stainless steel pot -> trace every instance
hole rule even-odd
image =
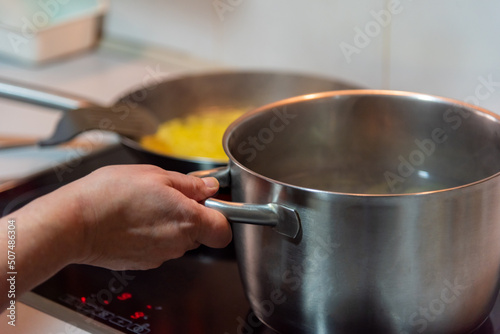
[[[224,147],[230,159],[229,168],[218,171],[221,182],[230,184],[233,201],[249,203],[244,205],[274,203],[295,211],[300,221],[299,234],[286,236],[268,227],[234,223],[234,237],[241,274],[245,289],[255,315],[267,325],[282,333],[468,333],[480,325],[488,315],[498,292],[500,259],[500,117],[479,107],[443,98],[414,93],[360,90],[322,93],[293,98],[262,107],[240,118],[229,127],[224,138]],[[233,220],[242,205],[208,200],[206,204],[219,210]],[[256,323],[251,313],[241,327],[247,330]]]

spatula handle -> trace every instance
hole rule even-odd
[[[23,84],[0,78],[0,96],[3,97],[41,106],[47,107],[59,110],[72,110],[94,106],[95,104],[87,100],[73,96],[70,94],[54,91],[32,85]]]

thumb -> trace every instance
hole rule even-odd
[[[179,173],[168,178],[167,184],[173,188],[179,191],[187,197],[195,200],[200,201],[205,199],[213,195],[218,191],[219,187],[219,183],[217,179],[213,177],[199,178],[194,176],[182,174]]]
[[[214,194],[218,191],[219,187],[219,183],[217,179],[214,177],[206,177],[201,179],[205,185],[207,189],[206,189],[209,193],[208,197]]]

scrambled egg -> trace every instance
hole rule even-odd
[[[155,134],[141,138],[140,143],[145,148],[158,153],[174,156],[181,158],[207,158],[215,160],[226,161],[228,159],[223,149],[222,142],[223,135],[228,126],[248,109],[242,109],[232,108],[222,109],[218,108],[217,110],[209,110],[182,118],[175,118],[161,124]]]

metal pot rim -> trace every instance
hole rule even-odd
[[[434,95],[406,91],[390,90],[358,89],[351,90],[343,90],[315,93],[292,97],[265,105],[248,112],[239,118],[230,125],[225,132],[223,138],[223,146],[226,154],[229,158],[230,164],[234,164],[246,172],[254,176],[265,180],[270,183],[279,184],[286,187],[310,193],[314,193],[320,197],[341,196],[348,196],[364,198],[397,198],[404,197],[423,196],[431,194],[445,193],[471,187],[483,183],[500,176],[500,171],[479,180],[458,186],[429,191],[406,193],[384,193],[380,194],[337,192],[304,187],[282,182],[266,176],[252,170],[236,159],[229,149],[229,139],[235,130],[249,119],[261,114],[271,112],[273,109],[310,100],[316,100],[327,99],[342,96],[380,95],[389,96],[401,96],[414,98],[429,101],[442,102],[467,108],[483,113],[485,117],[500,123],[500,116],[484,108],[468,103],[454,99],[442,97]]]

